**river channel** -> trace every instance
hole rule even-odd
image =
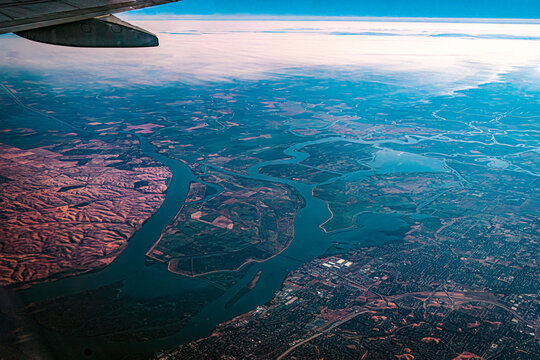
[[[369,214],[358,217],[359,222],[365,221],[365,226],[334,234],[327,234],[318,226],[330,216],[326,203],[312,196],[313,186],[290,180],[272,177],[258,173],[261,168],[268,165],[300,162],[308,157],[307,153],[299,151],[303,146],[332,141],[344,141],[339,138],[325,139],[296,144],[285,150],[284,155],[292,157],[285,160],[273,160],[254,165],[248,169],[247,176],[254,179],[284,183],[295,188],[305,200],[305,205],[298,213],[295,220],[295,236],[289,247],[279,255],[261,263],[252,263],[241,280],[223,295],[203,308],[197,315],[193,316],[185,327],[177,334],[164,338],[134,343],[116,343],[100,337],[78,338],[43,329],[46,341],[51,344],[56,354],[73,359],[80,358],[113,358],[139,352],[151,352],[174,347],[181,343],[208,336],[216,325],[255,308],[272,299],[275,292],[279,290],[284,279],[290,271],[325,252],[333,242],[350,243],[374,242],[379,243],[396,240],[386,229],[407,226],[398,214],[383,214],[372,220]],[[168,272],[164,265],[148,265],[145,261],[145,253],[158,239],[162,231],[172,220],[184,203],[191,182],[197,180],[186,164],[159,154],[146,138],[139,136],[141,149],[143,153],[168,167],[172,173],[172,179],[162,206],[146,221],[138,232],[130,239],[127,247],[108,267],[99,271],[61,279],[54,282],[40,284],[19,292],[23,301],[29,303],[90,290],[123,280],[122,295],[138,299],[177,294],[208,286],[208,281],[202,278],[187,277]],[[262,271],[256,287],[230,306],[226,303],[250,281],[258,271]],[[92,356],[83,355],[84,349],[92,349]],[[368,175],[369,171],[354,177]]]

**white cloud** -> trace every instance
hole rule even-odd
[[[261,79],[284,73],[295,73],[296,69],[319,67],[353,70],[360,74],[373,71],[404,74],[413,86],[421,86],[440,92],[472,87],[482,83],[496,80],[500,74],[511,71],[517,67],[536,66],[540,57],[540,34],[540,24],[438,23],[406,22],[323,21],[208,21],[164,21],[141,21],[136,24],[158,33],[161,44],[160,48],[140,49],[92,49],[64,48],[32,43],[25,40],[7,36],[0,37],[0,46],[5,50],[0,55],[0,64],[43,71],[59,69],[72,69],[93,73],[97,77],[116,79],[123,77],[133,82],[154,83],[173,81],[217,81],[235,79]]]

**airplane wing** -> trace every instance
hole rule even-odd
[[[180,0],[0,0],[0,34],[13,32],[28,39],[57,45],[91,47],[127,47],[158,46],[158,41],[155,35],[145,30],[132,25],[113,16],[112,14],[142,8],[174,2]]]

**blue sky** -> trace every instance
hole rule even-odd
[[[286,15],[339,16],[381,16],[404,17],[440,17],[491,18],[522,18],[535,19],[540,18],[540,0],[185,0],[181,2],[147,9],[138,12],[144,14],[196,14],[200,15],[215,14]]]

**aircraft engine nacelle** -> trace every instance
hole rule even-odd
[[[17,32],[16,34],[27,39],[48,44],[79,47],[148,47],[159,46],[158,38],[152,33],[121,20],[114,16],[113,15],[95,18],[39,28]]]

